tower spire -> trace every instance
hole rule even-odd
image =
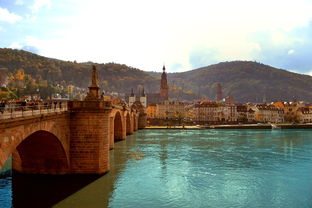
[[[165,65],[163,65],[163,72],[161,76],[160,92],[160,97],[161,95],[162,100],[168,100],[168,92],[169,90],[167,82],[167,75],[165,71]]]

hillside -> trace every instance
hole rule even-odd
[[[54,86],[60,84],[65,87],[69,85],[74,85],[78,87],[86,88],[89,84],[90,80],[90,73],[92,62],[84,63],[80,63],[65,61],[43,57],[32,53],[21,50],[5,49],[0,49],[0,82],[4,82],[3,78],[5,74],[10,77],[15,76],[21,82],[26,77],[22,74],[29,75],[27,79],[31,79],[36,87],[44,87],[44,84]],[[159,82],[159,77],[158,79],[149,75],[149,74],[138,69],[121,64],[111,63],[105,64],[96,64],[99,73],[101,89],[106,91],[125,92],[130,92],[130,89],[139,86],[144,86],[149,90],[154,91],[158,89],[157,85]],[[21,74],[23,76],[16,76]]]
[[[285,101],[300,100],[312,102],[312,77],[307,75],[303,75],[290,72],[259,63],[246,61],[236,61],[232,62],[225,62],[181,73],[168,73],[168,79],[171,98],[178,98],[183,100],[204,99],[214,100],[216,96],[216,87],[219,82],[222,86],[223,96],[233,96],[237,102],[262,102],[264,99],[269,102],[279,100]],[[92,62],[84,63],[79,63],[59,60],[43,57],[26,51],[9,49],[0,49],[0,85],[5,82],[4,75],[10,77],[11,83],[9,83],[10,90],[18,96],[25,94],[35,94],[39,87],[41,94],[49,94],[60,91],[57,86],[63,86],[64,90],[69,85],[74,85],[78,87],[86,88],[89,84],[90,71]],[[100,86],[102,90],[129,93],[131,89],[144,86],[147,92],[159,92],[159,85],[160,73],[150,72],[145,72],[138,69],[121,64],[111,63],[105,64],[96,64],[100,77]]]
[[[185,72],[179,73],[169,73],[168,76],[169,82],[174,83],[177,88],[190,90],[201,96],[208,96],[210,100],[214,100],[216,96],[216,87],[219,82],[222,86],[223,96],[233,96],[237,102],[261,102],[265,99],[267,102],[279,100],[286,101],[301,100],[309,102],[312,102],[312,77],[308,75],[297,74],[284,70],[274,68],[270,66],[255,62],[245,61],[235,61],[233,62],[225,62]],[[157,77],[158,73],[151,72],[150,75]]]

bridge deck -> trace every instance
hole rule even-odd
[[[52,108],[40,107],[37,109],[32,109],[28,108],[24,110],[25,109],[19,110],[15,110],[12,108],[10,108],[0,112],[0,123],[2,119],[3,120],[14,118],[30,116],[38,115],[42,115],[51,113],[56,112],[62,112],[67,111],[67,106],[65,106],[61,108]]]

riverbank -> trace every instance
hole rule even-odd
[[[170,129],[204,129],[204,126],[200,126],[199,125],[195,126],[148,126],[144,128],[147,129],[167,129],[165,130]]]
[[[148,126],[144,128],[146,129],[188,129],[192,130],[207,129],[312,129],[312,124],[231,124],[229,125],[206,125],[186,126]]]

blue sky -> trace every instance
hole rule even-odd
[[[312,0],[302,0],[256,0],[238,0],[234,1],[226,0],[169,0],[148,1],[142,0],[117,0],[111,1],[97,0],[0,0],[0,47],[23,49],[49,57],[80,62],[89,61],[102,63],[111,62],[121,63],[149,71],[161,71],[164,62],[169,71],[173,72],[184,71],[224,61],[241,60],[257,61],[277,67],[304,74],[312,74]]]

